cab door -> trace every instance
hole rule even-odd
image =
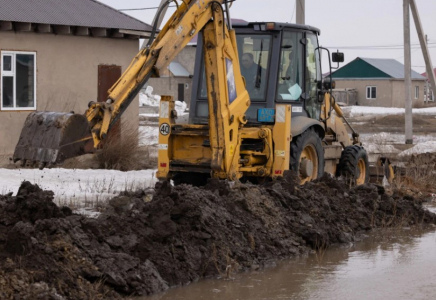
[[[283,31],[280,53],[280,58],[277,90],[276,97],[276,102],[287,102],[292,103],[295,107],[299,106],[302,110],[303,105],[301,97],[304,91],[305,86],[304,81],[304,63],[303,59],[304,55],[304,47],[301,42],[303,38],[303,32],[289,31]]]
[[[305,109],[311,118],[318,120],[320,119],[321,104],[318,100],[318,84],[322,79],[321,67],[320,60],[320,52],[318,48],[318,41],[317,36],[313,33],[306,33],[305,44],[305,88],[306,92]]]

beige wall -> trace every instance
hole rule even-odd
[[[178,54],[174,60],[174,61],[179,62],[192,76],[194,73],[195,62],[196,54],[196,47],[191,46],[187,46]]]
[[[353,80],[347,79],[348,80],[335,79],[337,89],[349,88],[348,89],[353,88],[357,90],[358,105],[366,106],[389,107],[404,107],[405,91],[404,80],[389,79],[371,80],[357,79]],[[423,95],[425,80],[412,80],[412,97],[414,106],[418,105],[419,102],[423,102]],[[366,99],[366,86],[377,86],[377,99]],[[415,99],[415,86],[419,86],[419,95],[418,99]],[[350,103],[351,106],[356,104]]]
[[[47,34],[4,32],[0,32],[0,50],[29,51],[36,51],[37,75],[37,111],[49,111],[85,113],[88,102],[97,100],[98,71],[98,65],[104,64],[121,66],[123,71],[127,68],[131,61],[138,51],[138,40],[132,40],[84,37]],[[0,111],[0,153],[11,154],[15,147],[25,119],[29,111]],[[128,127],[127,123],[138,126],[138,99],[137,97],[124,114],[122,118],[122,130]]]
[[[394,107],[404,107],[405,105],[405,90],[404,81],[402,80],[393,80],[392,83],[393,106]],[[412,83],[412,89],[411,93],[412,95],[413,107],[414,107],[418,106],[424,102],[424,89],[425,81],[423,80],[413,80]],[[415,99],[415,87],[418,86],[419,88],[419,95],[418,99]]]
[[[184,95],[185,101],[189,107],[192,91],[192,78],[184,77],[170,77],[169,71],[165,71],[160,75],[163,77],[157,78],[150,78],[147,84],[153,87],[153,94],[158,95],[166,95],[173,96],[174,100],[178,100],[178,84],[185,84]],[[179,53],[173,61],[180,63],[192,76],[194,73],[195,62],[196,52],[196,47],[191,46],[187,46]]]
[[[348,88],[352,88],[357,90],[357,97],[358,105],[365,106],[369,106],[390,107],[392,102],[392,88],[392,84],[390,80],[365,80],[361,79],[351,80],[345,80],[335,79],[337,89]],[[366,86],[377,86],[377,99],[366,99]],[[352,105],[356,105],[351,103],[350,103]]]
[[[159,78],[150,78],[147,84],[153,87],[153,94],[158,95],[164,95],[173,96],[174,100],[178,100],[178,84],[185,84],[184,94],[185,100],[189,108],[192,91],[192,78],[180,77],[163,77]],[[186,83],[188,87],[186,89]]]

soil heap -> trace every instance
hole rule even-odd
[[[212,180],[202,188],[185,185],[174,187],[167,182],[158,183],[152,202],[144,192],[125,193],[111,200],[109,208],[96,219],[72,214],[70,209],[57,207],[53,202],[53,192],[43,191],[36,185],[24,181],[16,197],[9,195],[0,196],[0,299],[114,299],[130,295],[147,295],[166,290],[171,286],[187,284],[205,277],[230,276],[235,272],[259,268],[280,259],[306,253],[312,248],[323,248],[335,243],[353,242],[362,233],[376,227],[405,226],[435,222],[435,215],[422,208],[421,203],[410,196],[388,195],[382,187],[365,185],[349,189],[345,184],[327,176],[303,186],[297,185],[294,177],[289,173],[283,178],[261,186],[238,183],[233,184]]]

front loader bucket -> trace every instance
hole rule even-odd
[[[23,128],[13,156],[14,162],[21,160],[23,165],[29,164],[33,166],[38,165],[41,169],[46,165],[52,165],[61,163],[66,159],[84,154],[92,151],[92,137],[88,121],[84,115],[69,113],[43,112],[33,112],[28,115]]]

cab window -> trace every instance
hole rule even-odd
[[[241,73],[244,78],[246,84],[246,88],[249,94],[251,101],[263,102],[266,101],[266,94],[271,48],[271,35],[239,34],[236,36]],[[199,99],[207,99],[207,87],[205,74],[204,61],[202,67],[201,85]]]
[[[267,85],[270,57],[271,35],[253,35],[241,34],[237,36],[238,53],[240,58],[240,65],[241,73],[245,80],[247,90],[252,101],[265,101],[266,87]]]
[[[303,38],[302,33],[292,32],[284,32],[281,45],[278,84],[276,99],[280,101],[299,101],[301,95],[304,87],[303,78],[303,46],[299,41]]]
[[[320,115],[321,104],[317,98],[317,82],[321,80],[320,58],[318,46],[317,36],[314,34],[306,34],[306,39],[306,93],[308,97],[305,107],[310,117],[315,119],[319,119]]]

